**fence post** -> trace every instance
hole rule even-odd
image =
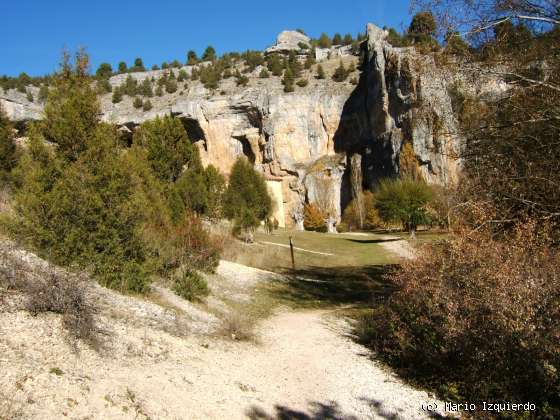
[[[291,256],[292,267],[294,278],[296,274],[295,262],[294,253],[294,249],[293,245],[292,236],[289,236],[289,240]]]

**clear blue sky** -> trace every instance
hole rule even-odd
[[[367,22],[396,27],[399,31],[410,22],[407,0],[284,0],[280,1],[254,0],[242,1],[134,0],[5,0],[2,5],[2,17],[0,25],[0,74],[17,75],[23,71],[33,76],[49,73],[57,68],[62,48],[73,50],[83,45],[91,56],[93,70],[100,62],[107,61],[115,67],[123,59],[130,65],[136,56],[141,56],[146,66],[176,59],[184,61],[188,50],[193,49],[200,53],[208,44],[212,44],[219,53],[249,49],[262,49],[272,44],[280,30],[302,28],[311,36],[318,37],[322,31],[332,34],[363,31]]]

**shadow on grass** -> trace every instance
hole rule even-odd
[[[404,239],[402,238],[381,239],[362,240],[358,239],[355,239],[343,238],[347,241],[363,244],[374,244],[392,242],[397,241],[401,241]]]
[[[395,269],[396,265],[388,266],[372,265],[359,267],[321,267],[311,266],[299,269],[294,272],[283,268],[276,270],[285,276],[287,280],[277,285],[276,296],[290,306],[303,307],[342,306],[356,308],[366,308],[371,306],[372,302],[385,299],[395,288],[384,276]]]

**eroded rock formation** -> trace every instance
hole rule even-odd
[[[320,200],[318,191],[327,188],[334,225],[357,188],[351,181],[362,183],[363,187],[372,188],[380,178],[399,174],[399,153],[404,143],[411,142],[425,177],[431,183],[450,184],[456,180],[462,143],[457,131],[449,93],[450,79],[437,66],[433,57],[419,54],[412,48],[394,48],[386,40],[387,32],[371,24],[368,28],[368,39],[363,45],[365,58],[360,71],[353,75],[357,83],[337,83],[329,79],[316,80],[313,73],[303,74],[310,84],[291,93],[284,93],[280,78],[259,79],[260,67],[254,69],[247,87],[237,87],[233,78],[222,80],[218,89],[211,93],[198,82],[191,81],[176,93],[152,98],[153,109],[146,113],[131,106],[132,97],[114,105],[109,94],[102,97],[103,119],[118,124],[124,131],[132,132],[137,125],[158,115],[172,114],[182,119],[192,141],[198,146],[204,163],[214,165],[227,175],[238,156],[245,155],[269,180],[276,202],[277,216],[281,225],[303,227],[303,203]],[[14,120],[31,120],[39,117],[40,107],[36,104],[28,104],[24,96],[0,95],[0,100]],[[273,49],[294,48],[301,42],[309,42],[298,32],[284,32]],[[161,75],[157,72],[131,73],[139,82],[147,77],[156,79]],[[321,63],[331,74],[341,57]],[[345,54],[342,58],[346,64],[358,64],[358,57]],[[124,75],[116,75],[110,81],[113,86],[121,85]],[[183,67],[189,74],[193,68]]]

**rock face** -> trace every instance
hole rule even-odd
[[[298,51],[301,50],[301,43],[309,47],[311,41],[309,37],[302,33],[297,31],[283,31],[278,35],[276,43],[271,47],[265,50],[265,54],[278,53],[285,53],[294,50]]]
[[[386,40],[387,32],[371,24],[368,28],[368,40],[362,45],[364,57],[362,69],[344,83],[337,83],[329,79],[316,80],[313,73],[303,73],[309,84],[293,93],[284,93],[280,78],[259,79],[260,67],[247,75],[250,81],[247,87],[237,87],[233,78],[222,80],[216,92],[210,92],[199,82],[190,81],[175,93],[152,98],[153,109],[146,113],[131,106],[132,98],[126,98],[122,103],[112,104],[110,94],[102,98],[103,119],[117,124],[129,134],[139,123],[160,115],[173,114],[183,121],[191,140],[198,146],[204,165],[212,164],[227,176],[237,157],[245,155],[267,179],[276,203],[276,217],[281,225],[303,228],[303,206],[305,202],[319,202],[329,210],[329,226],[333,230],[343,210],[355,193],[363,187],[373,188],[380,178],[397,175],[399,171],[399,154],[404,143],[411,142],[425,178],[430,182],[446,185],[455,182],[460,165],[457,157],[462,147],[461,138],[457,135],[456,120],[452,110],[449,87],[452,82],[446,74],[436,66],[433,57],[417,54],[413,48],[394,48]],[[8,103],[10,116],[15,120],[36,119],[40,110],[37,105],[27,103],[25,98],[9,98],[0,94],[0,100]],[[287,31],[280,34],[276,45],[266,52],[284,52],[300,48],[299,42],[309,44],[309,38],[299,32]],[[329,74],[343,60],[347,66],[351,63],[357,64],[358,57],[345,54],[321,64]],[[162,71],[131,74],[140,81],[147,77],[157,79]],[[111,85],[120,85],[126,76],[119,75],[111,78]],[[351,78],[358,80],[357,86],[350,83]]]

